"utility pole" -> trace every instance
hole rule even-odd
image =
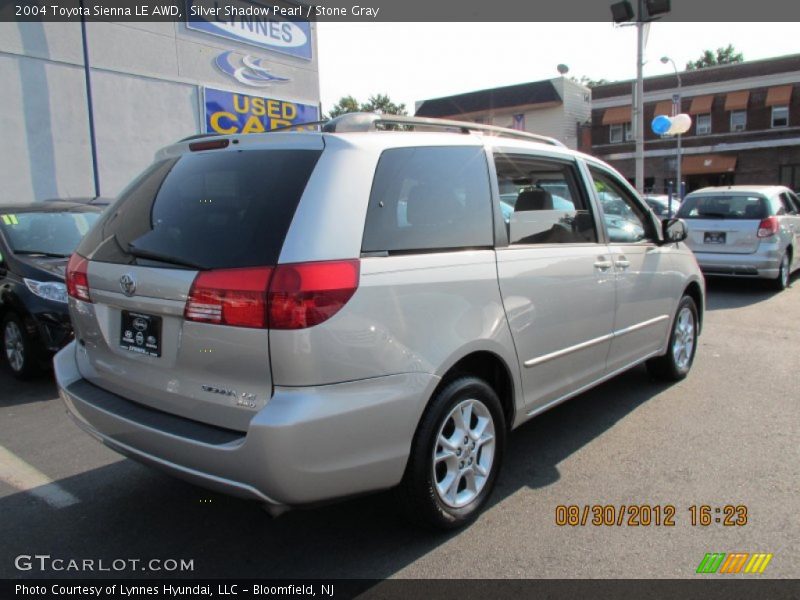
[[[643,76],[644,44],[644,23],[642,19],[644,10],[644,0],[638,0],[637,7],[636,27],[637,31],[637,57],[636,86],[634,114],[635,156],[635,187],[640,194],[644,194],[644,126],[643,97],[644,93]]]

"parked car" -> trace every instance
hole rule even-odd
[[[687,243],[694,251],[701,268],[708,275],[760,278],[770,279],[779,291],[788,287],[791,273],[800,267],[800,254],[796,251],[800,245],[800,202],[794,192],[784,186],[726,186],[703,188],[687,195],[677,215],[686,221],[689,232]]]
[[[72,339],[64,274],[68,258],[99,215],[100,209],[68,202],[53,202],[19,205],[0,205],[0,320],[2,324],[2,346],[7,363],[15,376],[23,379],[32,375],[43,365],[49,364],[53,354]]]
[[[380,489],[396,488],[399,502],[413,519],[441,528],[457,527],[475,518],[492,491],[505,451],[508,432],[536,415],[643,361],[655,375],[673,380],[685,377],[692,365],[703,314],[704,284],[679,220],[661,224],[624,179],[609,166],[547,138],[489,127],[444,121],[372,115],[347,115],[329,122],[322,132],[219,136],[180,142],[158,152],[156,161],[101,218],[70,259],[67,282],[77,339],[55,357],[56,378],[69,412],[79,426],[118,452],[196,483],[264,503],[271,512]],[[597,188],[629,207],[639,233],[619,235],[603,221]],[[560,182],[561,210],[549,190],[522,185],[507,223],[502,217],[499,193],[525,177]],[[422,123],[428,131],[371,132],[384,123],[409,127]]]

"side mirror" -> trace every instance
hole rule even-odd
[[[683,220],[675,218],[670,219],[666,219],[662,221],[662,228],[664,243],[677,243],[685,240],[688,236],[688,231],[686,225]]]

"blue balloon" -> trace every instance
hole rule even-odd
[[[672,124],[671,118],[665,115],[659,115],[654,118],[651,124],[651,127],[654,133],[658,135],[662,135],[666,133],[670,128]]]

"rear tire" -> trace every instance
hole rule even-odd
[[[14,377],[21,380],[27,380],[36,374],[38,367],[34,350],[34,342],[27,333],[21,319],[15,313],[9,312],[2,321],[2,343],[3,355]]]
[[[664,355],[648,360],[647,365],[649,373],[655,378],[668,381],[678,381],[684,379],[691,368],[696,353],[697,345],[698,311],[694,301],[690,296],[684,295],[679,303],[675,318],[673,323],[667,351]]]
[[[775,290],[782,291],[788,287],[790,274],[789,272],[790,268],[790,257],[787,251],[782,257],[779,268],[779,273],[772,283]]]
[[[492,492],[502,461],[506,437],[506,424],[501,404],[495,391],[484,381],[476,377],[466,376],[452,381],[436,394],[422,417],[413,440],[409,459],[403,479],[396,491],[396,496],[401,509],[412,522],[434,529],[451,530],[465,525],[477,517]]]

